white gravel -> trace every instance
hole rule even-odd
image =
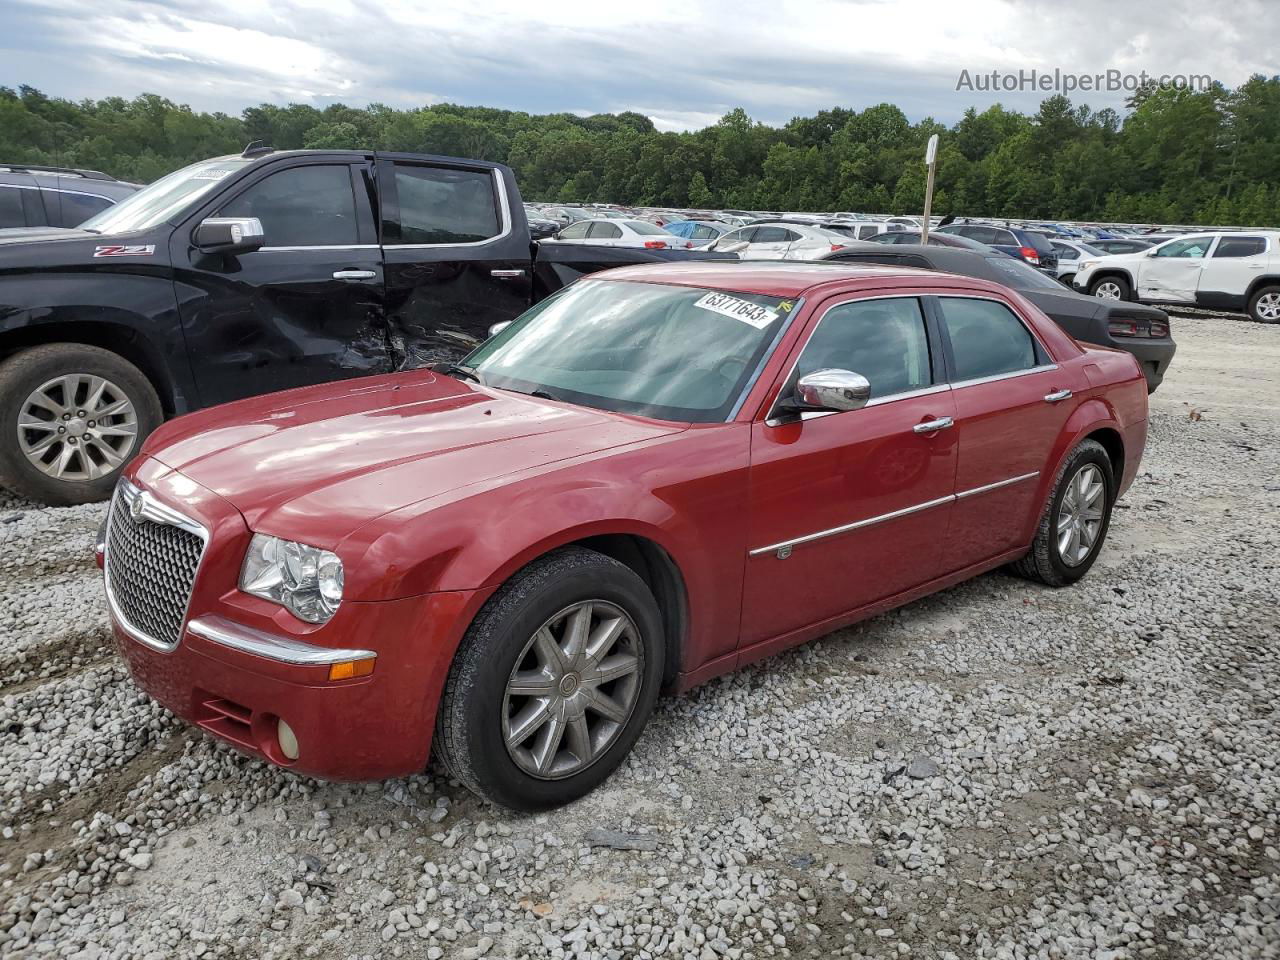
[[[42,509],[0,497],[0,957],[343,957],[668,957],[1091,958],[1280,958],[1280,648],[1280,447],[1280,329],[1218,318],[1174,318],[1180,354],[1153,404],[1151,439],[1142,473],[1116,517],[1105,554],[1083,584],[1056,592],[996,573],[710,684],[682,698],[665,698],[633,757],[596,795],[558,813],[527,818],[485,805],[434,774],[371,785],[317,784],[249,760],[180,724],[136,691],[111,656],[90,542],[103,508]]]

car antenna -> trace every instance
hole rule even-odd
[[[241,154],[242,158],[250,158],[263,155],[274,151],[274,147],[267,145],[264,140],[254,140],[247,145]]]

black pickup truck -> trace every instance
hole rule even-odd
[[[532,241],[514,176],[504,165],[445,157],[352,151],[281,151],[251,146],[242,154],[203,161],[172,173],[73,229],[0,229],[0,485],[49,505],[85,502],[109,496],[119,470],[162,419],[207,406],[269,391],[459,359],[485,338],[491,325],[515,318],[534,302],[588,272],[625,263],[718,256],[694,251],[659,251]]]

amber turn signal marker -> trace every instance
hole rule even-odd
[[[370,657],[358,660],[332,663],[329,669],[328,680],[333,681],[351,679],[370,675],[374,670],[375,658]]]

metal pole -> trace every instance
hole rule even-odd
[[[926,191],[924,204],[921,245],[927,245],[931,221],[931,206],[936,165],[936,157],[938,136],[935,134],[930,137],[926,152],[926,164],[928,169]]]

